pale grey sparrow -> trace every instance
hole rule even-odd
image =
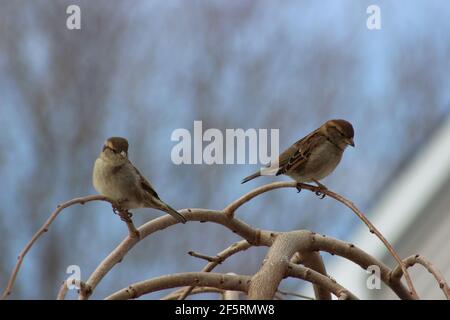
[[[117,137],[112,137],[107,139],[99,156],[95,162],[93,172],[93,184],[95,189],[101,194],[116,202],[120,209],[153,208],[161,210],[171,215],[177,220],[183,223],[186,223],[186,218],[161,200],[152,186],[131,163],[128,158],[128,142],[125,138]]]

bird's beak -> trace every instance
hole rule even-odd
[[[111,142],[112,141],[107,140],[106,142],[105,140],[105,143],[103,147],[103,151],[104,151],[109,148],[109,149],[114,150],[113,146]]]
[[[347,141],[346,141],[348,145],[353,146],[351,147],[355,147],[354,141],[353,138],[349,138],[351,139],[347,139]]]

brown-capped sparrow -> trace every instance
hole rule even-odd
[[[352,125],[348,121],[340,119],[336,119],[327,121],[317,129],[295,143],[285,151],[280,154],[277,164],[272,164],[270,167],[277,176],[283,174],[290,177],[299,183],[310,182],[314,182],[320,187],[326,189],[319,181],[333,172],[341,160],[344,151],[348,145],[354,147],[354,130]],[[242,180],[242,184],[262,175],[260,170]]]

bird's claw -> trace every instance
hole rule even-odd
[[[124,202],[119,200],[114,205],[113,203],[112,207],[114,214],[119,215],[122,221],[129,222],[131,221],[131,217],[134,215],[131,212],[126,209],[122,208],[121,204]]]
[[[119,206],[117,205],[112,205],[112,207],[114,214],[119,215],[121,213],[127,211],[125,210]]]
[[[319,199],[324,199],[326,195],[325,192],[321,191],[322,190],[318,190],[314,193],[319,197],[321,198]],[[326,186],[321,183],[317,180],[314,179],[313,182],[315,182],[318,186],[321,189],[326,191],[327,190],[328,190]]]
[[[326,194],[320,191],[316,191],[315,194],[319,197],[321,198],[319,199],[324,199],[326,195],[324,195]]]
[[[131,221],[132,213],[127,211],[123,213],[125,213],[125,215],[120,214],[120,217],[122,221],[127,222],[133,222]]]
[[[131,219],[133,215],[130,211],[121,209],[123,210],[118,211],[117,213],[120,217],[122,221],[127,222],[132,222]]]
[[[116,201],[112,205],[113,211],[115,214],[119,214],[121,212],[127,212],[127,210],[123,209],[122,205],[125,201],[125,199],[121,199]]]
[[[300,193],[302,190],[301,186],[299,185],[301,184],[298,184],[296,185],[297,193]]]

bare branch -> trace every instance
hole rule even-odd
[[[91,290],[91,288],[83,282],[75,279],[72,279],[70,285],[75,285],[79,288],[78,291],[79,292],[84,292],[84,294],[85,294]],[[67,293],[69,289],[69,285],[67,280],[64,280],[62,284],[59,291],[57,296],[57,300],[64,300]]]
[[[318,235],[309,231],[295,231],[299,237],[309,237],[310,239],[304,241],[311,247],[304,247],[305,251],[312,251],[317,250],[326,251],[332,254],[340,255],[358,264],[364,269],[371,265],[377,265],[380,267],[382,280],[393,289],[398,296],[403,299],[411,299],[412,297],[401,283],[396,282],[390,283],[389,278],[390,269],[386,266],[368,254],[352,245],[339,240]],[[270,231],[253,229],[249,226],[236,218],[230,219],[226,215],[219,211],[212,211],[200,209],[186,209],[181,211],[189,221],[207,221],[217,223],[237,232],[236,233],[243,237],[248,237],[247,241],[259,245],[271,246],[277,234]],[[106,259],[102,261],[86,282],[94,290],[99,281],[112,269],[139,240],[128,237],[118,245]],[[177,223],[168,214],[146,223],[139,228],[140,236],[140,240],[155,232],[166,228]],[[79,299],[85,299],[89,297],[80,295]]]
[[[282,291],[283,290],[278,290],[277,293],[283,295],[288,295],[297,297],[308,300],[315,300],[315,298],[304,295],[298,293]]]
[[[226,207],[223,210],[226,215],[232,218],[236,210],[244,204],[251,200],[257,196],[269,191],[280,188],[284,188],[289,187],[296,186],[296,182],[277,182],[264,185],[252,190],[246,194],[234,201]]]
[[[88,202],[97,200],[111,202],[106,197],[98,195],[90,195],[92,196],[87,196],[73,199],[58,205],[54,212],[50,216],[40,229],[36,232],[30,241],[26,244],[24,248],[19,255],[15,266],[9,279],[8,284],[2,295],[1,299],[6,299],[11,293],[16,278],[19,270],[24,258],[30,249],[40,236],[46,232],[47,232],[51,224],[62,210],[66,208],[75,204],[84,204]]]
[[[355,205],[350,201],[336,193],[326,189],[311,185],[302,183],[297,183],[293,181],[287,182],[275,182],[262,186],[251,191],[232,203],[224,209],[224,212],[231,217],[233,217],[235,210],[258,195],[271,190],[288,187],[305,189],[316,193],[319,192],[328,196],[342,203],[352,210],[368,227],[370,232],[375,234],[383,243],[402,269],[403,272],[412,296],[417,300],[418,296],[415,290],[410,277],[403,262],[391,245],[375,227]]]
[[[120,216],[121,220],[125,222],[127,226],[129,232],[129,236],[132,238],[137,238],[138,240],[140,236],[139,232],[134,225],[131,218],[131,214],[128,211],[124,210],[118,210],[117,213]]]
[[[189,296],[192,295],[204,293],[217,293],[222,295],[224,292],[224,290],[212,287],[195,287],[189,294]],[[161,300],[179,300],[179,295],[183,292],[180,290],[178,290],[162,298]]]
[[[219,257],[217,256],[214,257],[198,253],[197,253],[193,251],[189,251],[188,254],[193,257],[199,258],[205,260],[209,262],[218,262],[220,264],[221,262]]]
[[[216,261],[212,261],[205,266],[202,270],[202,272],[209,272],[213,270],[216,266],[232,255],[239,252],[244,251],[252,246],[245,240],[240,241],[233,244],[216,255],[219,259]],[[180,300],[184,300],[189,294],[193,290],[194,286],[190,286],[185,288],[181,288],[178,295]]]
[[[225,300],[239,300],[240,298],[240,292],[235,290],[225,290],[222,295],[222,299]],[[237,275],[234,273],[227,273],[227,275]]]
[[[249,290],[249,299],[273,299],[281,281],[286,275],[290,260],[296,252],[301,252],[308,261],[308,265],[317,269],[316,271],[321,272],[326,276],[326,271],[320,256],[316,253],[312,253],[308,250],[311,245],[311,233],[305,232],[301,233],[295,232],[288,232],[277,235],[277,236],[266,257],[260,270],[252,277],[252,281]],[[316,298],[329,300],[331,297],[330,292],[324,290],[324,287],[319,288],[315,286]]]
[[[301,188],[307,189],[314,192],[319,192],[323,194],[327,195],[342,203],[352,210],[367,226],[370,232],[375,234],[383,243],[401,268],[405,276],[408,286],[410,293],[414,298],[418,298],[418,296],[411,279],[409,275],[403,262],[392,246],[378,230],[356,206],[350,201],[338,194],[327,189],[325,190],[321,188],[305,184],[296,184],[296,188],[298,186]]]
[[[65,279],[61,285],[59,292],[58,290],[57,298],[55,299],[60,300],[64,300],[66,295],[68,291],[68,287]]]
[[[297,187],[296,182],[276,182],[258,188],[246,194],[233,202],[222,211],[202,209],[186,209],[180,210],[189,221],[213,222],[222,225],[245,239],[219,253],[217,257],[211,257],[195,253],[190,254],[210,261],[203,270],[207,273],[229,256],[252,246],[266,246],[271,247],[267,256],[270,267],[264,265],[253,277],[255,281],[251,284],[249,297],[254,298],[273,298],[280,282],[286,274],[290,258],[294,262],[300,261],[326,277],[326,272],[319,254],[313,251],[326,251],[332,254],[340,255],[358,264],[365,269],[370,265],[376,265],[380,266],[382,279],[402,299],[417,299],[413,291],[408,292],[400,281],[391,280],[390,269],[363,251],[350,244],[302,230],[285,233],[278,233],[273,231],[256,229],[233,217],[235,210],[258,195],[274,189],[288,187]],[[149,221],[136,230],[127,212],[119,212],[119,216],[127,223],[129,234],[99,265],[85,283],[85,290],[80,290],[79,299],[87,299],[104,276],[133,248],[135,244],[157,231],[163,230],[177,223],[168,215]],[[63,209],[74,204],[97,200],[112,202],[101,196],[88,196],[71,200],[59,205],[43,226],[34,236],[22,251],[3,296],[5,299],[10,293],[18,271],[25,255],[41,234],[47,231],[50,224]],[[341,202],[353,210],[383,242],[394,257],[398,257],[390,245],[357,208],[348,200],[333,192],[301,183],[300,187],[315,192],[319,191]],[[317,297],[322,299],[329,298],[328,288],[315,286]],[[179,297],[183,298],[189,294],[195,286],[190,282],[189,287],[178,290],[174,293]],[[400,268],[407,277],[406,267],[400,259]],[[61,288],[59,297],[65,297],[64,288]],[[270,285],[260,288],[262,281],[266,281]],[[448,291],[448,286],[443,283],[444,289]],[[290,238],[294,241],[285,241]]]
[[[370,265],[375,265],[379,267],[381,280],[387,285],[398,295],[400,299],[415,299],[403,285],[402,282],[392,281],[390,276],[391,270],[383,263],[357,247],[355,245],[341,241],[337,239],[314,233],[309,232],[312,238],[312,242],[310,250],[315,250],[324,251],[334,255],[338,255],[357,264],[366,271]],[[309,231],[296,231],[298,234]]]
[[[440,288],[443,292],[448,301],[450,298],[450,290],[448,285],[444,277],[440,271],[429,261],[423,256],[417,254],[409,257],[403,260],[407,268],[414,266],[417,263],[421,265],[427,269],[434,277],[438,283]],[[402,269],[397,266],[396,268],[392,270],[391,275],[392,281],[397,281],[399,282],[403,274]]]
[[[181,273],[154,278],[133,284],[114,293],[106,298],[108,300],[115,300],[134,299],[146,294],[156,291],[181,286],[185,286],[194,283],[200,286],[205,286],[218,288],[226,290],[233,290],[247,292],[251,277],[243,275],[226,275],[218,273],[194,272],[189,272],[187,273]]]
[[[273,299],[281,281],[282,281],[286,274],[290,258],[298,251],[297,244],[292,240],[293,236],[289,233],[278,234],[266,257],[260,270],[252,277],[252,281],[250,285],[248,294],[250,299]]]
[[[357,298],[356,296],[333,280],[326,276],[309,268],[308,268],[288,262],[288,266],[287,275],[290,276],[299,278],[310,282],[320,286],[326,290],[333,293],[336,297],[340,298],[344,293],[346,299],[356,300]]]
[[[123,259],[123,258],[139,241],[156,232],[167,228],[178,223],[169,215],[165,215],[150,221],[138,228],[140,239],[128,237],[121,242],[100,264],[91,275],[86,282],[94,290],[103,277],[119,262]],[[221,224],[242,237],[253,245],[261,245],[270,246],[276,233],[254,229],[245,223],[237,219],[231,219],[221,211],[208,210],[202,209],[184,209],[179,211],[183,214],[188,221],[206,221]],[[80,295],[79,299],[87,299],[89,296]]]
[[[322,258],[318,252],[312,251],[304,252],[300,253],[301,259],[304,266],[316,271],[326,276],[327,274]],[[313,284],[314,291],[315,293],[316,299],[321,300],[330,300],[331,296],[330,292],[326,290],[321,286]]]
[[[239,300],[240,298],[240,292],[238,291],[231,290],[227,290],[225,291],[224,291],[222,296],[223,300]]]

